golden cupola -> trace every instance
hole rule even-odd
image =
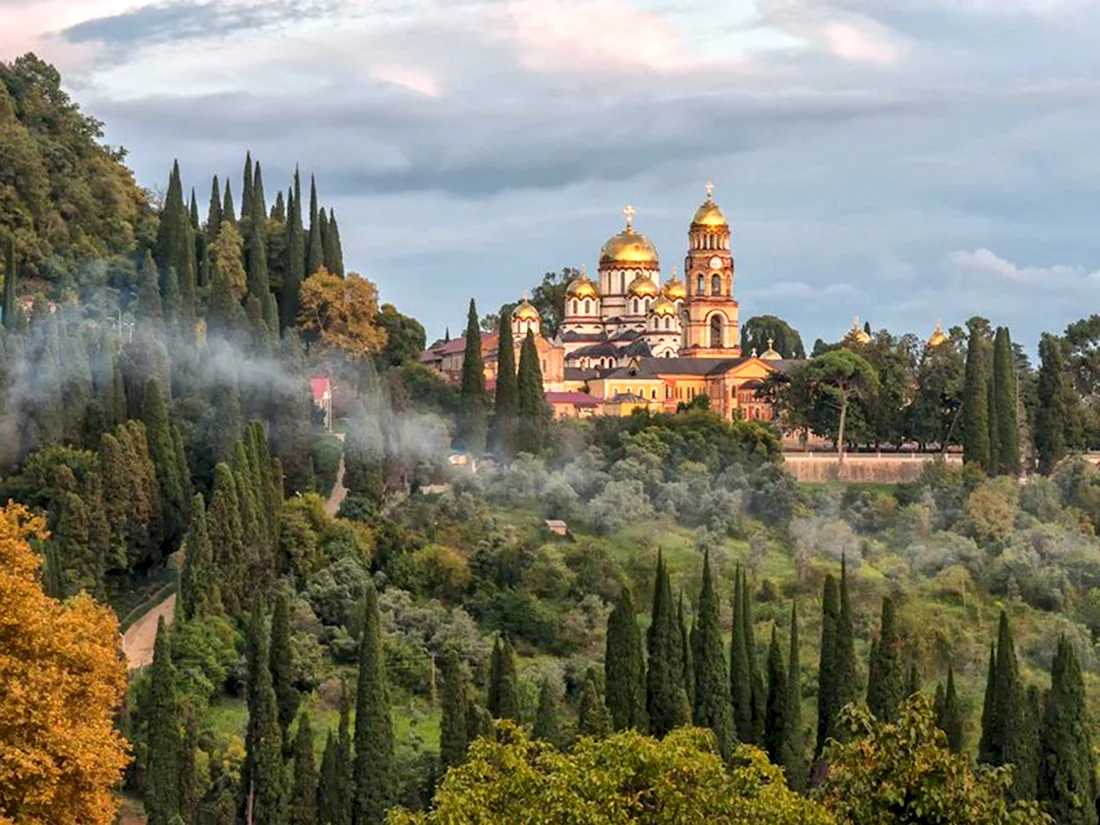
[[[628,285],[628,294],[633,297],[644,298],[656,298],[660,293],[660,289],[656,283],[645,275],[639,275]]]
[[[948,341],[948,337],[943,330],[941,322],[937,319],[935,329],[927,341],[927,346],[931,348],[933,347],[937,347]]]
[[[853,325],[847,334],[844,339],[844,343],[850,343],[867,344],[871,342],[871,336],[860,326],[858,317],[853,320]]]
[[[692,227],[702,227],[714,229],[729,227],[728,221],[719,207],[713,200],[713,183],[707,182],[707,198],[696,211],[692,221]]]
[[[539,311],[525,297],[513,312],[513,318],[518,321],[536,321],[540,319]]]
[[[686,284],[678,278],[676,268],[673,268],[671,277],[664,287],[663,293],[666,298],[673,302],[687,299],[687,291]]]
[[[599,297],[599,291],[595,283],[590,280],[585,273],[582,266],[581,274],[568,285],[567,290],[567,297],[582,299],[594,299]]]
[[[779,352],[774,349],[774,338],[768,338],[768,347],[766,351],[758,356],[763,360],[775,361],[778,360],[783,360],[783,356]]]
[[[677,313],[675,305],[670,299],[662,296],[653,303],[650,309],[650,313],[655,316],[662,316],[675,317]]]
[[[653,244],[645,236],[638,233],[633,228],[632,221],[635,210],[631,205],[623,209],[626,216],[626,226],[623,231],[611,237],[601,248],[600,261],[601,266],[606,265],[643,266],[647,268],[659,268],[659,256]]]

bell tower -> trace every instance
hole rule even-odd
[[[713,184],[708,180],[706,200],[696,211],[689,229],[689,246],[684,268],[687,293],[682,316],[683,343],[679,353],[680,357],[740,357],[739,305],[733,296],[734,272],[735,268],[731,248],[732,233],[728,222],[713,198]]]

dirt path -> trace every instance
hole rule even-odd
[[[335,516],[347,494],[347,490],[344,486],[343,481],[345,473],[345,464],[343,455],[341,455],[334,486],[331,494],[325,505],[325,512],[330,516]],[[342,441],[344,440],[344,434],[340,433],[335,435]]]
[[[123,636],[122,647],[127,660],[129,670],[133,671],[149,665],[152,661],[159,618],[163,616],[169,625],[173,621],[177,597],[174,593],[144,615],[127,630]]]

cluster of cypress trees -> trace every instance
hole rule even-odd
[[[998,327],[991,342],[987,323],[980,319],[970,319],[966,359],[962,416],[962,440],[965,462],[976,464],[991,475],[1017,475],[1020,470],[1020,437],[1015,356],[1009,332],[1006,327]]]
[[[1078,426],[1074,414],[1077,404],[1077,400],[1068,365],[1068,357],[1065,340],[1044,332],[1039,343],[1040,365],[1037,384],[1037,403],[1034,440],[1040,473],[1049,473],[1079,440]]]

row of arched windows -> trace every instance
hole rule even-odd
[[[730,238],[715,234],[701,233],[692,237],[692,248],[699,250],[707,250],[722,251],[730,249]]]

